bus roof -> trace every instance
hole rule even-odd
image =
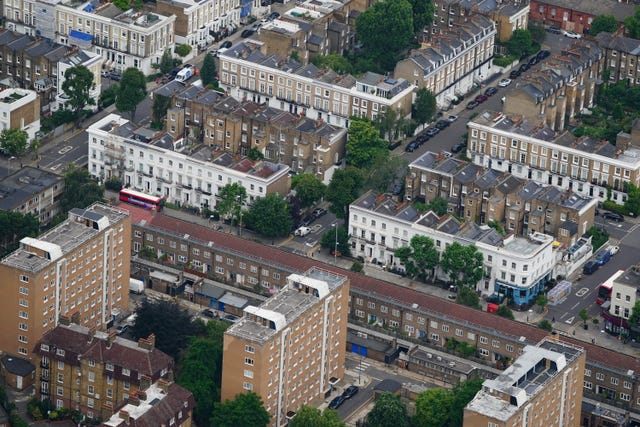
[[[605,287],[611,289],[613,288],[613,283],[618,277],[624,273],[624,270],[619,270],[615,273],[599,286],[601,287]]]
[[[156,202],[156,203],[163,199],[162,197],[154,196],[143,193],[135,190],[129,189],[122,189],[121,188],[120,193],[133,196],[151,201]]]

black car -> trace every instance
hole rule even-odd
[[[561,28],[555,26],[551,26],[546,28],[546,31],[553,34],[561,34]]]
[[[528,69],[529,71],[530,65],[527,63],[525,63],[520,66],[519,71],[522,73],[527,71]]]
[[[451,123],[447,120],[439,120],[435,125],[435,127],[441,130],[449,126],[450,124]]]
[[[604,218],[610,220],[618,222],[624,222],[624,217],[620,214],[613,212],[604,212],[602,215]]]
[[[215,317],[215,313],[210,309],[205,309],[202,311],[202,315],[209,318],[213,318]]]
[[[456,144],[451,147],[451,152],[453,153],[457,153],[461,151],[462,151],[463,148],[461,144]]]
[[[530,67],[538,63],[539,61],[538,57],[536,56],[535,56],[531,58],[528,63]]]
[[[280,17],[280,14],[277,12],[272,12],[267,18],[268,21],[272,21]]]
[[[254,34],[254,30],[250,29],[244,29],[246,30],[242,31],[241,36],[243,38],[247,38]]]
[[[353,385],[351,386],[350,386],[343,391],[342,395],[345,399],[349,399],[359,392],[359,387],[354,385]]]
[[[421,134],[417,136],[415,141],[417,141],[420,145],[429,140],[430,138],[430,136],[425,133],[421,133]]]
[[[586,263],[583,268],[583,274],[585,274],[589,275],[594,273],[599,267],[599,265],[597,261],[592,260]]]
[[[220,45],[220,48],[225,48],[227,49],[231,47],[232,46],[232,42],[228,40],[224,42]]]
[[[473,109],[479,105],[479,103],[475,101],[471,101],[467,104],[466,108],[469,109]]]
[[[309,214],[302,219],[298,227],[306,227],[308,226],[316,219],[314,215],[310,214]]]
[[[552,53],[548,50],[542,50],[535,56],[539,59],[537,60],[541,60],[547,58]]]
[[[520,76],[521,72],[520,70],[515,69],[510,72],[509,77],[512,79],[514,79]]]
[[[327,210],[323,208],[316,208],[313,212],[314,216],[317,218],[319,218],[323,216],[327,213]]]
[[[330,402],[328,406],[329,409],[336,409],[340,407],[345,401],[346,399],[344,396],[340,395],[339,395]]]
[[[426,134],[430,136],[434,136],[440,132],[440,129],[435,127],[434,127],[427,129]]]
[[[406,152],[412,152],[419,147],[417,141],[413,141],[409,143],[405,149]]]
[[[484,95],[487,96],[491,96],[497,93],[497,88],[493,87],[489,87],[485,90]]]

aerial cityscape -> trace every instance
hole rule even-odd
[[[0,29],[0,426],[217,427],[640,427],[640,0],[5,0]]]

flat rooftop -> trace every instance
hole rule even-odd
[[[294,286],[292,275],[288,279],[288,283],[280,291],[253,310],[271,314],[275,317],[283,317],[286,324],[275,328],[266,326],[251,319],[246,308],[244,316],[227,330],[227,334],[258,343],[263,344],[276,334],[283,326],[290,325],[304,313],[308,311],[322,300],[324,296],[318,296],[313,293],[302,292]],[[330,294],[347,282],[347,277],[315,267],[313,267],[301,275],[304,277],[320,283],[325,283]]]
[[[83,244],[99,235],[101,231],[76,220],[72,211],[67,219],[59,225],[38,237],[36,242],[42,242],[43,246],[58,248],[63,258]],[[4,265],[27,272],[35,273],[56,262],[54,260],[39,256],[22,246],[0,261]],[[108,221],[109,226],[119,223],[129,216],[129,212],[99,203],[96,203],[82,211],[87,216],[99,221]]]
[[[64,181],[64,177],[43,169],[35,168],[30,166],[26,166],[7,177],[0,180],[0,210],[9,211],[18,208],[36,195],[43,192],[57,184],[63,185]]]
[[[545,385],[558,376],[570,364],[584,353],[584,349],[567,343],[558,341],[551,338],[546,338],[536,346],[527,345],[520,356],[515,360],[513,364],[494,379],[484,381],[482,389],[468,405],[467,409],[502,421],[506,421],[535,396],[544,389]]]
[[[514,253],[525,255],[529,255],[536,252],[554,240],[552,236],[536,232],[530,235],[526,238],[517,236],[513,236],[513,239],[504,239],[504,248]]]

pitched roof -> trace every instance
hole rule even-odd
[[[24,377],[30,374],[35,371],[35,366],[30,362],[24,359],[8,354],[2,358],[2,364],[6,370],[8,372],[14,375]]]
[[[216,246],[240,254],[248,259],[259,259],[281,267],[283,271],[303,272],[313,267],[317,267],[346,276],[350,279],[350,289],[355,293],[371,295],[410,307],[418,307],[436,317],[453,320],[463,325],[513,338],[517,340],[522,338],[525,342],[535,344],[549,334],[537,327],[497,317],[490,313],[480,311],[411,289],[320,262],[316,259],[301,256],[225,233],[220,233],[206,227],[169,217],[161,213],[152,214],[136,206],[120,204],[118,208],[131,211],[132,224],[136,225],[142,221],[150,227],[179,235],[188,234],[192,240],[211,242]],[[640,372],[640,359],[595,345],[560,335],[559,339],[581,346],[587,351],[587,361],[625,373],[629,371]]]

